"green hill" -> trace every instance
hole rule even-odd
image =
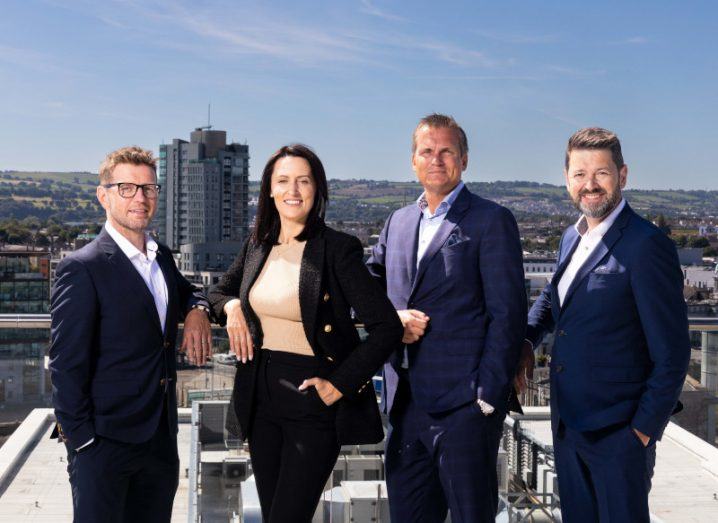
[[[70,221],[101,222],[103,213],[95,197],[97,174],[84,172],[36,172],[0,171],[0,220],[33,216],[43,219],[53,217],[64,222]],[[382,222],[390,212],[415,200],[422,191],[418,183],[369,180],[334,180],[329,181],[330,190],[329,221],[340,221]],[[534,215],[545,216],[572,215],[576,213],[569,201],[564,186],[518,181],[514,182],[469,182],[468,187],[479,195],[506,205],[521,219]],[[701,218],[718,214],[718,191],[650,190],[627,190],[624,195],[635,209],[643,214],[662,214],[672,218]],[[256,198],[260,184],[253,180],[250,184],[250,194]]]

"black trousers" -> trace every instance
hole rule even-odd
[[[173,502],[177,488],[179,476],[179,463],[176,434],[168,428],[166,402],[157,431],[149,441],[137,444],[120,442],[103,436],[96,436],[94,443],[78,451],[68,448],[68,471],[72,491],[74,523],[107,523],[170,522]]]
[[[248,439],[253,469],[265,523],[310,522],[340,451],[335,428],[335,407],[326,407],[313,386],[303,392],[297,388],[307,378],[327,376],[330,366],[319,358],[263,349],[258,353],[259,361],[252,426]]]

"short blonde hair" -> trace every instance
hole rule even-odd
[[[467,155],[469,150],[467,137],[465,132],[452,116],[437,113],[433,113],[422,118],[416,127],[412,136],[412,154],[416,153],[417,144],[416,139],[417,133],[422,127],[427,126],[434,129],[446,128],[454,131],[458,142],[459,151],[462,156]]]
[[[127,146],[108,153],[99,168],[99,177],[100,183],[107,183],[111,182],[112,173],[116,166],[122,164],[145,165],[151,168],[156,176],[156,159],[151,151],[135,146]]]

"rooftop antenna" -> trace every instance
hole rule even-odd
[[[197,127],[196,130],[209,130],[212,128],[210,115],[211,117],[211,104],[208,104],[208,108],[207,115],[208,118],[206,126]]]

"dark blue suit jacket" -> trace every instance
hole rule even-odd
[[[421,213],[416,203],[398,210],[389,217],[367,264],[373,275],[381,280],[395,309],[419,309],[431,317],[426,333],[418,342],[408,347],[410,381],[414,400],[425,412],[442,412],[480,398],[501,411],[505,412],[525,330],[527,303],[519,232],[514,217],[506,208],[475,195],[463,187],[416,268],[417,244]],[[401,363],[398,352],[385,366],[384,408],[391,411],[398,383],[397,367]]]
[[[164,246],[159,247],[157,260],[164,275],[168,291],[168,307],[164,332],[151,294],[142,277],[104,228],[95,240],[66,258],[58,265],[51,300],[51,344],[49,353],[54,405],[58,422],[71,447],[76,448],[98,435],[130,443],[138,443],[149,440],[157,429],[165,399],[167,403],[171,433],[177,430],[175,346],[178,323],[195,303],[209,306],[203,295],[180,274],[169,250]]]
[[[676,405],[686,374],[690,353],[686,304],[683,297],[683,277],[674,244],[665,234],[626,205],[592,254],[580,269],[568,290],[563,305],[559,307],[557,285],[580,239],[573,225],[565,231],[560,244],[557,272],[530,310],[527,336],[536,346],[546,331],[556,330],[551,363],[551,401],[553,429],[557,430],[559,418],[570,428],[580,431],[591,431],[624,422],[658,440]]]

